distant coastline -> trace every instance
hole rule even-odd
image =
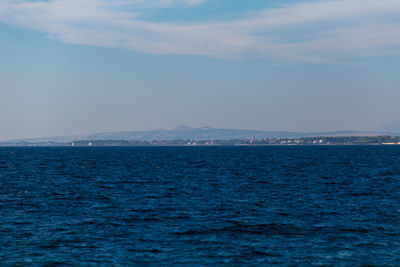
[[[138,142],[136,141],[149,142],[173,142],[185,140],[199,141],[204,140],[208,141],[213,140],[248,140],[253,137],[258,140],[266,140],[287,138],[291,139],[313,137],[354,137],[377,136],[391,135],[392,136],[400,135],[400,132],[378,131],[374,130],[368,131],[343,131],[321,132],[299,132],[277,131],[270,131],[222,128],[200,127],[190,127],[185,125],[181,125],[170,129],[160,129],[144,131],[124,131],[104,132],[82,135],[45,137],[17,139],[0,141],[0,143],[55,143],[66,143],[85,140],[127,141]]]
[[[323,136],[292,138],[268,138],[258,139],[254,137],[241,139],[213,140],[184,140],[180,139],[174,140],[147,141],[135,140],[131,141],[123,140],[78,140],[70,142],[57,142],[53,141],[41,142],[31,142],[27,141],[15,142],[1,142],[0,146],[5,147],[93,147],[111,147],[134,146],[258,146],[275,146],[279,145],[292,146],[319,146],[323,145],[327,146],[342,145],[400,145],[400,136],[390,136],[385,135],[381,136]]]

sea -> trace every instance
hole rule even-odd
[[[210,147],[24,147],[0,148],[0,266],[365,266],[400,266],[400,146],[214,146]]]

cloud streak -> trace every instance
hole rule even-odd
[[[97,46],[123,48],[145,53],[164,54],[203,55],[224,58],[233,58],[250,57],[273,61],[298,62],[309,62],[332,61],[349,58],[386,55],[400,53],[400,0],[339,0],[308,2],[284,5],[249,14],[243,18],[231,21],[207,21],[194,23],[189,21],[169,23],[159,23],[142,20],[141,15],[149,8],[171,8],[177,6],[195,8],[205,0],[119,0],[115,1],[103,0],[81,0],[19,1],[0,0],[0,21],[6,23],[44,32],[51,37],[67,43],[81,44]]]

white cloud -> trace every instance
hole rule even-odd
[[[129,5],[138,7],[151,8],[161,8],[172,7],[181,6],[179,7],[186,6],[196,6],[204,3],[209,0],[116,0],[118,1],[114,1],[113,0],[114,4],[123,5]]]
[[[35,2],[0,0],[0,21],[48,33],[52,37],[64,42],[109,47],[118,47],[142,52],[164,54],[206,55],[216,57],[262,57],[269,60],[286,61],[331,61],[339,58],[374,56],[385,55],[389,53],[398,53],[400,49],[400,0],[336,0],[283,5],[276,8],[263,10],[246,18],[234,21],[228,21],[193,23],[189,22],[173,23],[157,23],[140,20],[139,12],[145,12],[142,8],[134,9],[139,5],[155,8],[170,7],[176,5],[187,5],[191,6],[201,4],[206,0],[58,0]]]

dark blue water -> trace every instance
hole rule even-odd
[[[400,266],[400,146],[349,146],[345,147],[189,147],[75,148],[0,148],[0,262],[6,265],[48,265],[125,266],[129,265],[170,266],[230,266],[234,265],[257,266],[331,266]]]

